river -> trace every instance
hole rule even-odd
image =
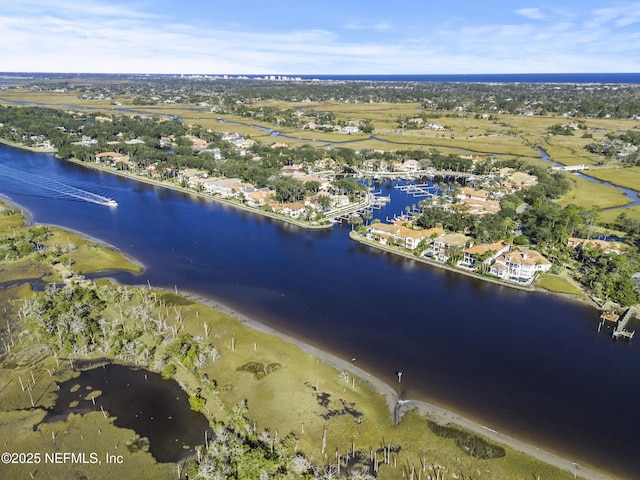
[[[604,332],[597,334],[598,313],[595,309],[550,295],[513,290],[379,252],[349,241],[347,224],[323,231],[310,231],[177,192],[56,160],[53,156],[0,146],[0,165],[46,178],[118,201],[117,209],[42,189],[32,182],[21,183],[18,175],[0,177],[0,191],[31,212],[34,221],[76,229],[107,242],[142,261],[147,268],[142,276],[118,275],[119,281],[184,289],[230,304],[238,311],[346,359],[356,358],[356,364],[396,387],[401,398],[423,399],[452,409],[491,428],[551,450],[578,463],[631,478],[640,470],[640,411],[639,407],[640,349],[636,343],[615,342]],[[402,192],[390,188],[384,191],[392,196],[398,211],[418,201],[395,197]],[[404,372],[399,385],[395,371]],[[391,210],[376,212],[387,217]]]

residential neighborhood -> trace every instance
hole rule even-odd
[[[417,254],[416,258],[450,265],[464,271],[480,273],[518,284],[530,285],[538,272],[549,272],[553,263],[535,250],[514,246],[503,241],[486,244],[475,244],[471,237],[458,233],[447,233],[441,228],[422,229],[418,230],[410,228],[404,220],[391,223],[374,222],[367,227],[364,237],[386,246],[398,246]]]

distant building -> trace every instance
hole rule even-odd
[[[579,246],[585,247],[595,247],[599,248],[602,252],[606,254],[611,253],[615,253],[619,254],[622,253],[622,244],[619,242],[596,239],[585,239],[574,237],[570,237],[567,242],[567,246],[575,248]]]

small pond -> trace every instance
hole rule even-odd
[[[205,416],[190,409],[187,395],[176,382],[164,379],[158,374],[121,365],[107,364],[93,369],[85,370],[77,377],[59,384],[58,398],[55,405],[45,417],[44,422],[64,420],[71,413],[82,414],[103,409],[115,419],[115,426],[134,430],[142,437],[148,437],[150,444],[149,452],[160,462],[177,462],[195,452],[195,447],[204,443],[204,432],[210,429]],[[102,392],[92,401],[92,392]]]

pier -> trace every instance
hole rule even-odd
[[[423,183],[421,184],[397,185],[394,188],[404,192],[410,194],[414,197],[432,197],[437,195],[438,189],[435,185],[428,183]]]
[[[388,179],[392,180],[396,179],[413,180],[423,178],[428,178],[432,180],[437,177],[448,178],[456,178],[463,179],[470,181],[483,178],[484,177],[470,172],[449,170],[437,170],[431,169],[408,171],[377,171],[367,170],[355,167],[351,167],[357,176],[364,178]]]
[[[635,330],[627,330],[627,326],[635,312],[632,307],[626,311],[621,320],[617,324],[614,330],[612,335],[615,340],[621,337],[628,340],[632,339],[635,333]]]
[[[380,209],[391,200],[390,196],[382,196],[377,193],[373,193],[370,191],[364,201],[338,209],[333,211],[327,212],[326,217],[334,222],[341,223],[350,219],[350,217],[358,215],[365,212],[371,212],[375,209]]]

